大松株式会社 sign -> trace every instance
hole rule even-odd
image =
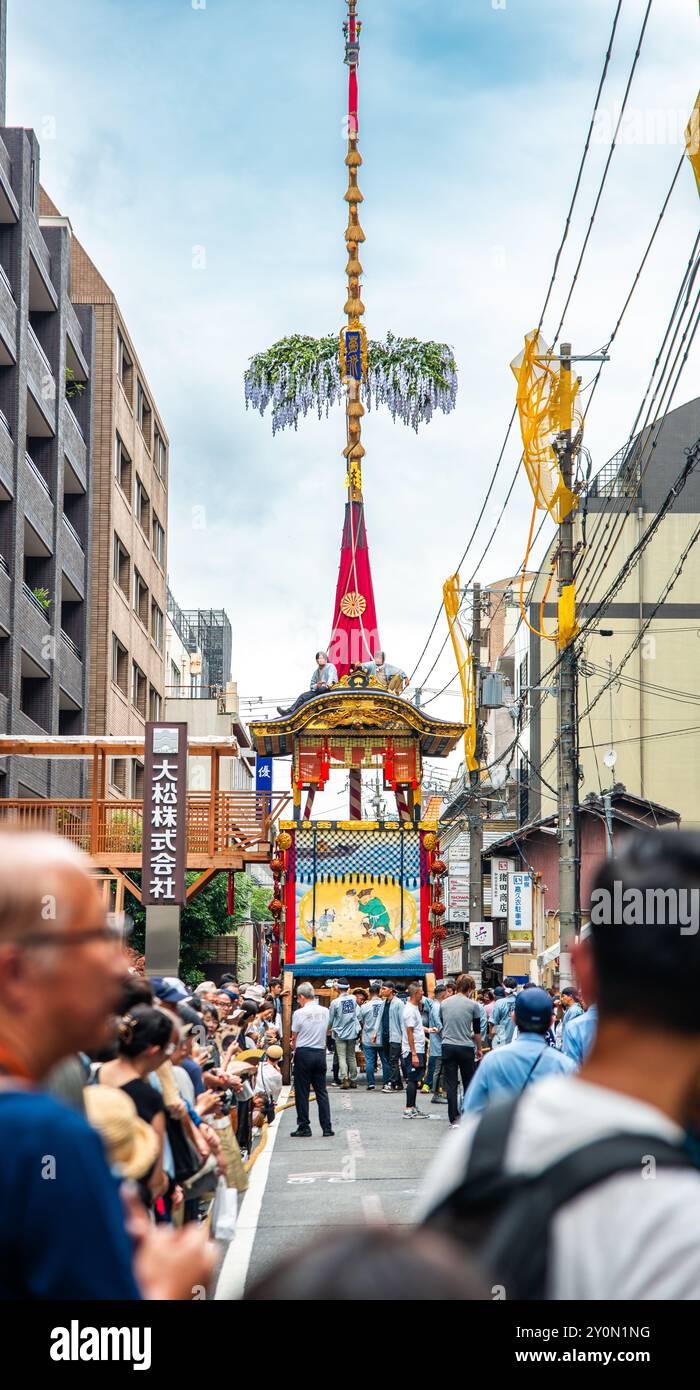
[[[146,723],[145,740],[143,835],[142,903],[146,906],[182,906],[186,900],[187,792],[187,724],[150,722]]]

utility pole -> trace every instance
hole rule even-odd
[[[470,841],[469,922],[483,921],[483,893],[482,870],[483,832],[480,777],[481,759],[481,734],[480,729],[481,713],[480,700],[481,686],[480,673],[481,651],[481,585],[475,582],[473,589],[473,617],[471,647],[477,732],[476,749],[477,768],[470,773],[471,799],[469,815]],[[468,935],[462,947],[462,964],[464,972],[469,970],[470,949]]]
[[[571,953],[576,937],[578,925],[578,734],[576,722],[576,697],[577,667],[574,637],[560,653],[558,728],[558,825],[559,861],[560,989],[572,983]],[[561,399],[569,402],[567,426],[562,432],[559,459],[564,486],[571,492],[573,472],[573,447],[571,423],[571,343],[561,343]],[[559,522],[559,595],[573,580],[574,532],[573,509]]]

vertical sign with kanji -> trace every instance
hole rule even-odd
[[[533,922],[533,908],[532,897],[533,891],[532,878],[529,873],[512,872],[510,877],[508,900],[508,947],[510,952],[530,949],[532,944]]]
[[[255,772],[256,808],[256,814],[269,817],[271,806],[271,799],[273,776],[273,757],[257,755]]]
[[[142,900],[145,906],[169,906],[184,905],[186,900],[187,788],[187,724],[181,723],[147,722],[145,737],[145,765],[144,788]]]

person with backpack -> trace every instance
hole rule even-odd
[[[583,997],[597,1002],[597,1026],[590,1051],[579,1073],[548,1077],[516,1095],[493,1101],[482,1113],[467,1114],[439,1152],[428,1175],[418,1213],[420,1219],[459,1236],[510,1300],[697,1300],[700,1294],[700,1176],[684,1146],[693,1121],[700,1067],[700,937],[696,924],[669,926],[664,910],[675,902],[678,924],[687,919],[687,901],[697,902],[700,891],[700,834],[678,830],[644,832],[629,838],[618,858],[603,862],[592,889],[590,938],[577,943],[572,954]]]
[[[517,1031],[512,1042],[487,1054],[476,1071],[466,1091],[463,1109],[464,1113],[481,1112],[494,1097],[520,1094],[527,1086],[548,1076],[572,1072],[576,1069],[573,1061],[548,1044],[547,1034],[552,1021],[552,1000],[545,990],[535,987],[524,990],[515,997],[513,1011]]]

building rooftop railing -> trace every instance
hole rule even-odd
[[[219,685],[202,685],[190,686],[185,683],[166,685],[165,690],[165,698],[200,699],[210,699],[221,698],[225,696],[225,690]]]

